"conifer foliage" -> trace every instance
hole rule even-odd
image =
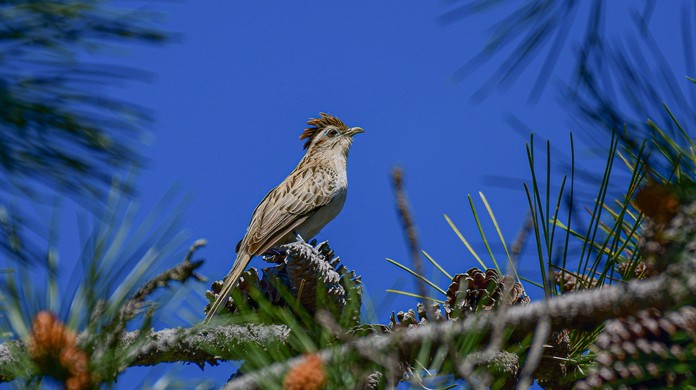
[[[198,323],[205,311],[205,301],[181,299],[207,280],[197,272],[205,260],[196,257],[206,241],[188,242],[180,233],[182,200],[171,192],[153,212],[141,217],[133,201],[131,183],[121,175],[141,162],[136,149],[148,119],[142,109],[101,95],[91,86],[131,77],[134,72],[120,68],[99,68],[77,60],[92,47],[108,43],[164,42],[167,35],[145,24],[148,15],[120,11],[107,2],[92,0],[49,2],[14,0],[0,4],[0,234],[0,278],[0,381],[24,388],[56,383],[69,390],[113,385],[130,367],[192,362],[202,369],[197,385],[205,381],[206,368],[227,361],[240,362],[224,389],[372,389],[393,388],[403,382],[422,388],[450,388],[464,384],[477,388],[512,389],[536,384],[549,389],[696,387],[696,167],[695,110],[686,102],[673,108],[654,99],[696,86],[692,78],[661,86],[640,66],[645,58],[634,57],[602,40],[603,1],[571,2],[528,1],[513,7],[486,50],[495,51],[518,36],[528,36],[496,72],[503,81],[510,81],[556,32],[553,48],[564,48],[564,28],[584,7],[591,19],[577,59],[577,81],[566,91],[584,124],[607,135],[606,165],[597,182],[581,181],[592,175],[576,158],[573,134],[567,156],[558,161],[549,142],[542,144],[532,135],[526,147],[530,172],[520,192],[528,204],[528,218],[514,243],[504,240],[499,217],[483,193],[468,199],[475,224],[466,230],[445,216],[471,262],[449,270],[420,248],[401,170],[394,171],[396,202],[413,264],[387,259],[396,270],[412,276],[417,291],[390,291],[414,298],[413,306],[369,321],[363,315],[367,300],[359,269],[349,270],[327,242],[292,242],[266,254],[267,267],[247,269],[221,312],[209,326]],[[7,199],[20,193],[30,203],[37,185],[87,205],[94,218],[86,226],[75,283],[65,286],[57,281],[61,270],[49,236],[36,245],[26,232],[32,227]],[[440,20],[448,24],[506,2],[497,0],[455,1]],[[548,57],[531,97],[542,94],[555,60]],[[475,250],[466,236],[473,228],[486,252]],[[538,264],[536,277],[518,271],[530,260]],[[213,282],[205,297],[212,303],[220,292],[220,282]],[[603,83],[607,78],[625,86],[616,96]],[[180,327],[156,328],[176,312]],[[428,267],[442,275],[445,284],[427,276]],[[644,23],[652,8],[647,7],[636,23]],[[615,100],[631,101],[631,112]],[[38,294],[36,285],[47,285],[45,294]],[[183,377],[178,385],[191,385]]]

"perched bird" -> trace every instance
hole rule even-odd
[[[260,255],[272,248],[295,241],[300,237],[309,240],[338,215],[344,204],[347,192],[347,158],[354,136],[365,131],[358,127],[348,128],[340,119],[328,114],[320,113],[320,117],[309,120],[299,140],[306,140],[304,147],[306,153],[294,170],[276,187],[271,190],[261,201],[252,214],[251,220],[244,236],[237,246],[237,256],[233,266],[225,279],[220,293],[208,312],[204,321],[207,324],[227,299],[228,295],[253,256]]]

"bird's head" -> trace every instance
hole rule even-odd
[[[334,152],[341,151],[347,155],[351,145],[354,135],[365,132],[362,128],[358,127],[349,128],[339,119],[329,114],[320,113],[320,117],[311,119],[307,123],[310,127],[306,128],[300,137],[301,140],[306,140],[304,147],[308,152]]]

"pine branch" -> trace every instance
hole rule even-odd
[[[498,321],[512,331],[511,340],[520,340],[533,331],[541,319],[546,319],[553,330],[566,329],[592,330],[610,318],[626,316],[650,307],[664,309],[694,301],[696,294],[696,257],[684,263],[673,265],[668,271],[658,277],[609,287],[594,289],[556,297],[544,302],[537,302],[528,306],[507,308],[504,314],[485,312],[462,320],[433,323],[385,335],[369,336],[341,346],[320,351],[316,354],[326,363],[340,360],[350,355],[352,359],[365,360],[366,351],[381,354],[406,353],[418,349],[425,344],[431,346],[431,351],[436,351],[437,347],[454,345],[473,332],[491,333]],[[304,357],[297,357],[281,363],[277,363],[228,382],[224,390],[253,388],[264,380],[280,377],[285,371],[304,361]]]
[[[146,298],[154,292],[157,288],[166,287],[173,281],[177,281],[183,283],[191,278],[201,281],[205,279],[194,271],[203,264],[203,260],[190,261],[197,249],[207,245],[207,241],[203,239],[199,239],[193,243],[183,261],[174,267],[167,270],[156,276],[135,292],[135,294],[120,308],[118,317],[113,325],[112,330],[106,333],[106,338],[104,343],[98,343],[92,351],[92,355],[100,355],[115,348],[118,343],[123,340],[124,331],[128,322],[137,316],[145,303]],[[83,331],[83,336],[86,341],[90,338],[90,334]],[[91,316],[100,315],[99,310],[95,310]],[[151,312],[146,315],[146,322],[150,320]],[[138,339],[133,338],[132,342]]]
[[[247,351],[253,348],[273,349],[274,345],[284,344],[287,340],[290,332],[289,328],[283,325],[262,325],[246,324],[244,325],[225,325],[213,327],[198,326],[191,328],[181,328],[167,329],[152,333],[147,337],[152,341],[139,349],[136,354],[133,365],[144,366],[170,362],[189,362],[198,364],[202,367],[206,362],[215,366],[219,361],[240,360],[244,358]],[[120,347],[126,349],[139,338],[138,332],[129,332],[122,339]]]
[[[130,353],[132,358],[131,366],[149,366],[162,363],[179,362],[194,363],[202,367],[207,363],[215,365],[222,361],[243,359],[248,351],[254,348],[272,349],[287,342],[290,332],[289,328],[283,325],[248,325],[227,325],[211,327],[197,326],[190,328],[177,328],[152,331],[146,337],[148,342],[131,352],[126,352],[137,343],[141,336],[138,331],[124,333],[117,344],[115,354]],[[0,344],[0,381],[10,381],[16,378],[17,372],[28,372],[25,364],[29,358],[26,351],[26,344],[21,341],[10,341]]]

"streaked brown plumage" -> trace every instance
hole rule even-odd
[[[237,247],[237,258],[231,270],[226,277],[220,294],[209,310],[204,322],[209,322],[224,301],[253,256],[260,255],[272,248],[287,243],[296,241],[296,235],[308,240],[315,236],[319,231],[339,213],[343,206],[347,191],[347,176],[346,169],[348,152],[354,135],[364,131],[359,127],[349,128],[338,118],[321,112],[319,118],[310,119],[307,123],[309,127],[301,134],[300,139],[306,141],[304,145],[306,153],[297,166],[283,182],[268,193],[255,209],[245,235]]]

